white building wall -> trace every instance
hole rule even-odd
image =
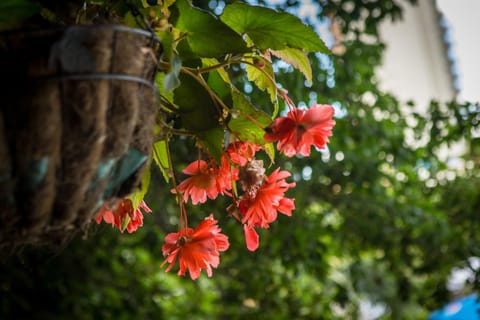
[[[447,48],[443,39],[443,29],[440,25],[440,17],[434,0],[419,0],[415,7],[405,3],[403,20],[394,22],[386,21],[380,26],[380,33],[387,46],[384,55],[384,62],[382,67],[377,70],[377,74],[381,89],[393,93],[404,103],[409,100],[413,100],[417,106],[417,111],[425,110],[432,99],[445,102],[455,98],[456,94],[453,83],[453,77],[450,71],[450,63],[447,56]]]
[[[450,26],[450,32],[454,48],[454,53],[457,58],[457,68],[460,80],[459,83],[459,97],[460,101],[480,102],[480,65],[478,57],[480,50],[480,42],[477,35],[480,28],[480,0],[437,0],[437,4],[439,8],[444,14]]]
[[[387,47],[384,53],[383,65],[377,69],[377,75],[381,89],[394,94],[400,101],[401,105],[406,106],[406,102],[412,100],[415,104],[415,111],[422,114],[427,112],[431,100],[435,100],[441,103],[450,101],[456,98],[457,94],[454,84],[455,79],[451,69],[451,62],[448,56],[448,48],[444,36],[445,31],[441,24],[441,16],[434,0],[419,0],[416,7],[405,3],[404,8],[403,19],[395,22],[387,21],[380,26],[380,34]],[[463,168],[463,162],[460,158],[465,151],[465,146],[462,142],[451,146],[442,148],[437,152],[441,159],[448,162],[451,168]],[[413,146],[422,145],[428,141],[416,141],[411,132],[406,132],[406,143]],[[404,107],[406,117],[412,110]]]

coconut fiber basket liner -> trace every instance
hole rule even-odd
[[[0,249],[11,248],[27,244],[56,244],[70,238],[79,230],[84,230],[103,203],[114,201],[130,193],[140,183],[142,170],[151,152],[155,114],[156,95],[154,80],[160,43],[152,33],[123,26],[102,25],[76,26],[61,29],[0,33],[0,68],[2,78],[0,124]]]

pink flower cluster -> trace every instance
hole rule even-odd
[[[285,193],[295,186],[294,182],[289,183],[285,180],[292,174],[284,170],[276,169],[269,175],[265,175],[265,169],[261,160],[255,160],[255,155],[262,147],[247,141],[235,141],[228,146],[219,164],[214,160],[197,160],[188,165],[183,172],[190,177],[182,181],[172,193],[181,193],[184,203],[191,199],[193,204],[205,203],[209,199],[215,199],[220,193],[233,197],[233,203],[227,210],[242,224],[248,250],[255,251],[259,246],[259,236],[254,228],[266,228],[277,219],[278,213],[290,216],[295,208],[294,199],[286,197]],[[176,233],[171,233],[166,236],[162,250],[166,259],[164,263],[170,263],[166,270],[170,270],[178,257],[180,268],[178,274],[183,276],[188,269],[191,279],[199,278],[201,268],[205,269],[210,277],[212,273],[211,267],[217,268],[219,261],[219,252],[228,249],[228,239],[216,225],[217,221],[211,215],[195,229],[185,228]],[[277,149],[289,157],[297,155],[310,156],[311,147],[324,148],[332,133],[334,108],[328,105],[314,105],[308,110],[292,108],[285,117],[279,117],[267,128],[264,138],[266,142],[277,142]],[[232,185],[238,181],[243,192],[240,196],[232,192]]]
[[[128,233],[135,232],[139,227],[143,226],[143,215],[141,209],[142,209],[147,213],[151,213],[152,211],[146,204],[143,200],[137,208],[133,208],[133,202],[129,199],[125,198],[118,203],[112,208],[105,205],[97,212],[94,218],[98,224],[102,222],[102,219],[106,223],[110,224],[115,227],[116,227],[122,232],[126,229]]]
[[[220,163],[213,159],[207,161],[199,159],[189,164],[182,172],[188,177],[170,191],[178,195],[180,203],[180,227],[178,232],[167,234],[162,250],[165,260],[162,265],[169,264],[165,271],[170,271],[178,259],[179,263],[178,275],[185,275],[187,270],[191,278],[196,280],[204,269],[208,276],[212,276],[212,268],[216,268],[220,261],[219,253],[228,249],[229,245],[228,237],[222,233],[212,213],[194,229],[188,227],[184,204],[190,200],[195,205],[204,203],[209,199],[214,200],[220,195],[226,195],[232,198],[232,203],[226,210],[242,224],[248,250],[255,251],[259,246],[259,236],[255,228],[266,228],[277,219],[278,213],[290,216],[295,208],[294,199],[285,196],[288,190],[295,187],[295,183],[285,181],[292,174],[277,167],[271,174],[267,175],[262,161],[254,159],[256,154],[262,147],[247,141],[235,141],[230,143],[221,158]],[[328,105],[314,105],[308,110],[296,108],[288,97],[284,96],[290,109],[286,116],[277,118],[266,130],[264,138],[266,142],[277,142],[277,150],[289,157],[297,155],[310,156],[311,147],[324,148],[332,133],[334,108]],[[142,208],[145,212],[152,212],[142,200],[138,208],[134,208],[130,199],[124,199],[112,208],[105,206],[96,214],[95,219],[99,224],[102,220],[122,230],[126,229],[130,234],[143,224]],[[241,194],[235,187],[238,181],[241,188]]]

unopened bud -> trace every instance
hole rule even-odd
[[[258,187],[262,184],[265,177],[265,169],[263,166],[263,160],[253,160],[248,162],[245,166],[241,167],[239,173],[239,179],[242,187],[244,191],[245,191],[254,187]]]

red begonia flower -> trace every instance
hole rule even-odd
[[[285,198],[285,192],[290,188],[294,187],[295,183],[288,183],[284,180],[292,174],[286,171],[281,171],[278,167],[266,180],[260,187],[249,190],[242,196],[239,205],[240,213],[244,216],[241,222],[246,224],[250,227],[255,227],[268,228],[268,224],[276,220],[278,211],[288,216],[291,216],[291,212],[294,208],[294,199]]]
[[[254,158],[256,151],[259,151],[261,147],[253,143],[249,142],[238,141],[229,145],[226,151],[230,160],[235,163],[241,166],[245,166],[246,163]]]
[[[230,167],[226,159],[227,164],[222,161],[222,166],[218,167],[214,161],[208,163],[203,160],[197,160],[188,165],[182,172],[191,176],[180,183],[177,188],[179,192],[183,194],[184,202],[187,202],[190,196],[193,204],[203,203],[207,201],[207,196],[210,200],[217,198],[218,194],[223,194],[232,188]],[[171,192],[176,193],[176,189],[172,189]]]
[[[170,271],[178,257],[179,263],[179,270],[177,274],[184,276],[187,269],[192,280],[199,278],[202,269],[206,270],[208,276],[212,277],[212,267],[217,268],[220,262],[219,253],[228,249],[229,245],[228,237],[221,233],[221,229],[218,227],[217,223],[212,214],[201,222],[195,230],[188,228],[182,229],[178,232],[168,234],[165,238],[165,243],[162,247],[162,251],[165,259],[161,266],[169,264],[165,271]]]
[[[151,209],[150,209],[143,200],[140,204],[136,209],[133,208],[133,204],[131,200],[126,198],[119,202],[113,209],[105,205],[98,211],[94,218],[98,225],[102,220],[107,223],[117,227],[120,231],[124,232],[124,224],[126,223],[126,229],[129,234],[135,231],[141,226],[143,225],[143,215],[141,209],[142,209],[147,213],[152,213]]]
[[[254,229],[255,227],[268,228],[270,223],[275,222],[278,212],[291,217],[292,210],[295,209],[294,203],[294,199],[286,198],[285,193],[288,189],[294,187],[295,183],[288,183],[284,180],[292,174],[286,171],[281,171],[278,167],[261,185],[253,184],[245,190],[245,194],[241,196],[238,204],[239,212],[243,215],[242,222],[244,225],[244,231],[246,239],[247,247],[251,252],[258,248],[259,242],[258,235]]]
[[[267,130],[264,136],[265,141],[270,142],[278,141],[277,146],[278,150],[289,157],[299,154],[303,156],[309,156],[312,145],[318,148],[324,148],[329,139],[332,134],[332,129],[336,121],[332,119],[334,112],[334,108],[329,105],[313,105],[307,110],[292,108],[288,113],[286,117],[278,117]]]
[[[231,166],[229,160],[224,156],[222,156],[221,161],[221,165],[218,170],[216,180],[217,188],[221,194],[225,193],[231,195],[227,191],[232,189],[232,181],[238,180],[238,170],[235,166]]]

